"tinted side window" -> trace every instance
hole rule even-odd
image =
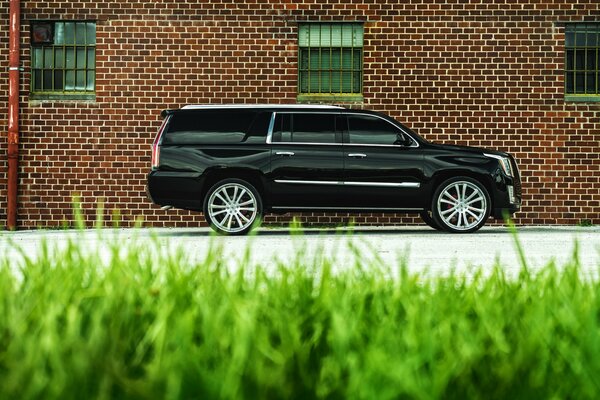
[[[273,142],[319,143],[336,143],[336,133],[335,126],[336,114],[317,114],[305,113],[287,114],[277,114],[273,132]]]
[[[349,143],[354,144],[371,144],[394,145],[402,145],[404,140],[401,131],[396,127],[390,123],[382,119],[376,117],[364,115],[348,115],[348,121]]]
[[[255,119],[257,113],[250,111],[223,111],[219,112],[182,112],[174,114],[169,122],[168,129],[163,140],[163,144],[227,144],[244,142],[248,139],[250,127]]]

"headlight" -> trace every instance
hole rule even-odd
[[[503,170],[506,175],[512,177],[514,176],[511,163],[509,158],[507,157],[491,154],[484,153],[484,156],[490,157],[498,160]]]

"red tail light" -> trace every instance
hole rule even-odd
[[[152,145],[152,159],[151,163],[152,169],[156,169],[159,167],[160,159],[160,145],[162,136],[169,118],[170,118],[168,115],[163,121],[157,134]]]

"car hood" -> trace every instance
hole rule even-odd
[[[458,151],[470,154],[482,155],[483,153],[496,155],[503,156],[508,156],[508,154],[500,151],[482,148],[476,147],[465,146],[453,145],[444,144],[430,143],[431,146],[436,149],[449,151],[456,152]]]

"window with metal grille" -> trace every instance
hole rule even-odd
[[[33,21],[31,25],[31,64],[32,68],[31,85],[31,94],[49,98],[94,98],[95,86],[95,68],[96,26],[95,22],[83,21]]]
[[[360,96],[362,92],[363,60],[363,23],[301,23],[299,27],[299,71],[298,88],[299,96]]]
[[[566,68],[565,75],[565,94],[575,101],[578,96],[585,97],[596,96],[600,95],[599,87],[600,75],[600,23],[568,23],[565,29],[565,64]]]

